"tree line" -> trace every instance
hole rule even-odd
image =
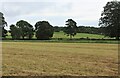
[[[103,34],[101,28],[102,27],[98,27],[86,26],[77,26],[77,33],[82,33],[95,34],[101,34],[102,35]],[[55,32],[58,32],[66,30],[65,29],[65,27],[53,26],[55,27],[53,27]]]
[[[33,35],[34,36],[38,39],[43,40],[47,40],[52,38],[55,30],[53,26],[47,21],[40,21],[36,22],[35,26],[34,24],[35,30],[31,24],[24,20],[21,20],[19,21],[14,25],[15,24],[10,25],[10,29],[9,33],[11,33],[12,39],[15,39],[13,40],[18,39],[24,39],[22,40],[27,39],[32,39]],[[71,39],[72,37],[72,36],[76,35],[77,31],[77,26],[73,24],[77,24],[76,23],[74,20],[70,19],[69,18],[66,22],[67,27],[63,27],[65,28],[65,31],[64,32],[69,36],[70,36]],[[7,30],[4,29],[2,33],[5,33],[1,36],[4,38],[7,36]]]
[[[99,20],[99,26],[101,27],[97,28],[93,27],[77,26],[77,23],[72,19],[68,19],[65,24],[65,27],[61,27],[57,26],[53,27],[48,21],[40,21],[36,22],[35,26],[35,30],[31,24],[24,20],[22,20],[18,21],[15,25],[10,25],[10,32],[13,40],[14,39],[23,39],[27,38],[28,39],[33,39],[31,38],[35,35],[36,38],[39,39],[45,40],[46,39],[51,39],[54,33],[54,31],[56,32],[63,31],[66,35],[70,37],[70,39],[78,33],[83,33],[98,34],[102,34],[106,36],[113,37],[114,37],[118,40],[119,40],[120,34],[120,2],[118,1],[109,1],[111,2],[107,2],[106,6],[104,6],[104,9],[101,14],[101,18]],[[5,38],[7,34],[7,30],[4,29],[5,25],[7,25],[7,24],[4,19],[4,17],[1,19],[3,19],[2,24],[3,25],[2,30],[2,37],[4,37]]]
[[[23,39],[24,41],[25,37],[27,39],[33,39],[31,38],[35,35],[37,39],[41,39],[45,40],[46,39],[51,39],[49,38],[53,37],[54,32],[58,32],[62,31],[66,33],[67,36],[71,36],[70,37],[71,40],[73,35],[74,37],[76,34],[77,33],[83,33],[96,34],[100,34],[102,33],[98,32],[99,28],[93,27],[78,26],[78,28],[75,24],[75,27],[68,27],[73,25],[68,25],[70,24],[70,21],[74,21],[73,23],[77,24],[76,23],[74,20],[70,19],[69,18],[67,22],[66,20],[66,23],[67,27],[63,27],[55,26],[50,25],[48,21],[38,21],[35,25],[35,30],[32,25],[26,21],[22,20],[19,21],[15,24],[17,25],[10,25],[10,31],[8,31],[4,29],[3,31],[7,31],[2,33],[4,33],[3,37],[5,38],[7,36],[7,32],[11,33],[12,39]],[[68,21],[69,23],[67,23]]]

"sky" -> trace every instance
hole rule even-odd
[[[103,11],[103,7],[105,6],[108,1],[112,1],[110,0],[0,0],[0,13],[1,11],[4,15],[6,22],[7,20],[8,26],[7,28],[9,28],[9,25],[13,24],[17,24],[15,23],[20,20],[24,20],[28,22],[34,26],[36,22],[41,21],[48,21],[51,25],[56,26],[65,26],[67,19],[72,19],[77,22],[77,26],[91,26],[98,27],[99,19],[101,16],[101,12]]]

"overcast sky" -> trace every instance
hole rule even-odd
[[[87,26],[97,26],[98,28],[98,23],[101,13],[103,10],[103,8],[109,0],[19,0],[0,0],[0,13],[1,11],[4,15],[5,19],[8,23],[9,24],[7,25],[16,24],[17,21],[21,20],[25,20],[32,24],[33,25],[35,25],[36,22],[46,20],[44,21],[49,21],[50,24],[54,26],[64,26],[67,19],[72,19],[76,21],[78,26],[82,25]]]

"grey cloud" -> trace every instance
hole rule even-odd
[[[50,2],[4,2],[3,5],[4,9],[3,7],[4,10],[2,11],[9,17],[14,17],[22,15],[26,15],[34,13],[41,13],[46,10],[50,10],[48,11],[52,10],[50,11],[55,10],[56,12],[60,12],[69,11],[67,10],[71,8],[68,8],[71,6],[69,4],[60,6],[58,4],[60,3]]]
[[[2,4],[3,9],[1,11],[3,12],[8,23],[9,24],[14,23],[19,20],[21,19],[25,19],[26,20],[34,25],[35,22],[39,20],[46,20],[50,21],[53,25],[64,25],[66,19],[67,20],[69,18],[76,19],[80,19],[76,21],[79,23],[78,24],[78,25],[83,24],[97,25],[98,21],[96,18],[98,18],[102,10],[101,8],[103,7],[108,0],[90,0],[92,1],[84,0],[31,0],[32,2],[24,0],[22,0],[19,2],[16,1],[18,0],[5,0]],[[9,2],[10,1],[12,2]],[[65,1],[67,2],[64,2]]]

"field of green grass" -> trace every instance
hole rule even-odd
[[[102,35],[94,34],[80,33],[76,33],[78,34],[73,37],[74,38],[88,38],[86,37],[90,38],[94,38],[99,39],[106,38]],[[69,38],[69,36],[67,36],[63,33],[65,32],[54,32],[53,38]]]
[[[73,37],[74,38],[88,38],[86,37],[91,38],[102,39],[103,38],[107,38],[109,37],[104,37],[104,35],[93,34],[81,33],[76,33],[78,34]],[[54,32],[54,34],[52,38],[69,38],[69,36],[65,35],[64,32],[60,31],[62,32]],[[9,35],[5,38],[11,38],[10,33],[7,34]],[[33,38],[35,38],[34,36]]]
[[[3,76],[50,76],[62,75],[81,76],[114,76],[118,75],[118,44],[108,44],[90,43],[58,43],[40,42],[16,42],[13,41],[9,42],[2,42],[3,63],[2,64]]]
[[[104,37],[104,35],[93,34],[81,33],[76,33],[78,34],[74,36],[73,39],[74,40],[69,40],[69,36],[67,36],[63,33],[65,32],[54,32],[53,36],[51,40],[38,40],[37,41],[34,35],[33,39],[35,39],[35,40],[14,40],[15,42],[57,42],[62,43],[60,42],[65,43],[107,43],[118,44],[118,41],[116,40],[102,40],[105,39],[112,39],[114,38]],[[88,36],[89,39],[102,39],[100,40],[86,40]],[[9,42],[13,41],[13,40],[3,40],[3,42]],[[9,32],[7,38],[10,39],[11,39],[10,33]],[[83,38],[85,39],[82,39]]]

